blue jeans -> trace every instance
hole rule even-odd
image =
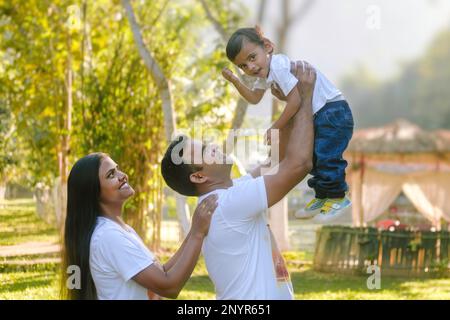
[[[347,166],[347,161],[343,159],[343,153],[347,147],[353,133],[354,122],[352,114],[348,104],[345,100],[328,103],[314,115],[314,134],[315,140],[314,144],[313,167],[311,172],[312,178],[308,180],[308,186],[314,189],[317,198],[342,198],[348,190],[348,186],[345,180],[345,169]]]

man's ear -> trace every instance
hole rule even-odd
[[[198,172],[192,173],[190,176],[190,180],[192,183],[201,184],[207,181],[208,181],[208,177],[199,171]]]

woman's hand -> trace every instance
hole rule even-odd
[[[211,220],[212,215],[215,210],[217,206],[217,198],[218,198],[216,194],[212,194],[203,200],[197,207],[193,215],[192,219],[192,223],[191,230],[192,234],[202,237],[206,236],[208,232]]]

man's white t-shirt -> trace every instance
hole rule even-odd
[[[233,186],[227,189],[218,189],[210,192],[218,194],[218,206],[214,212],[208,234],[204,241],[202,250],[209,275],[215,286],[216,298],[229,300],[242,299],[274,300],[287,299],[293,299],[293,291],[291,282],[277,282],[272,257],[271,238],[267,223],[266,209],[268,209],[265,185],[263,177],[253,178],[248,175],[237,179],[233,180]],[[197,199],[200,203],[209,194],[205,194]]]
[[[144,300],[148,299],[147,293],[147,289],[141,286],[131,278],[141,271],[152,264],[155,260],[154,256],[144,244],[133,228],[127,225],[127,231],[117,223],[105,217],[98,217],[96,226],[91,239],[90,246],[90,268],[97,292],[98,299],[103,300]]]
[[[267,79],[258,77],[253,86],[253,89],[261,89],[265,90],[271,87],[272,83],[276,83],[286,97],[296,85],[298,80],[291,72],[291,62],[289,57],[283,54],[275,54],[271,56],[270,69]],[[330,101],[343,94],[315,67],[316,75],[316,80],[314,88],[312,101],[313,113],[317,112],[329,101]]]

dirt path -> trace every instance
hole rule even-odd
[[[0,246],[0,257],[5,258],[14,256],[31,255],[46,255],[58,253],[60,250],[60,245],[58,244],[47,242],[28,242],[17,245],[7,246]]]

